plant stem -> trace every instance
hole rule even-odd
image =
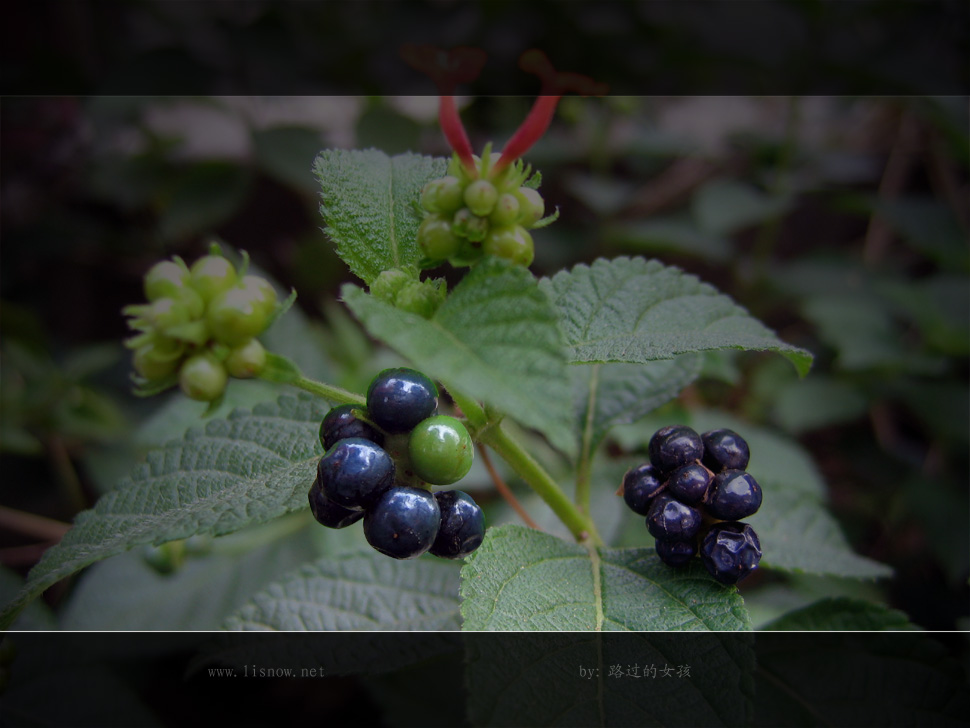
[[[529,527],[538,530],[542,530],[529,515],[497,471],[492,463],[486,447],[483,443],[479,443],[478,449],[483,463],[490,475],[496,488],[502,496],[516,512],[519,516]]]
[[[578,541],[601,547],[603,543],[592,521],[579,511],[539,463],[499,426],[494,426],[481,433],[481,441],[488,445],[511,466],[546,503],[566,526]]]
[[[301,375],[288,383],[306,391],[331,401],[336,402],[341,404],[366,405],[366,399],[361,395],[321,382],[307,378]]]

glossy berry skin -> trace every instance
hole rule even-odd
[[[447,485],[458,481],[467,474],[474,460],[474,447],[470,436],[463,424],[456,418],[444,415],[428,417],[413,428],[408,439],[408,450],[411,467],[415,474],[425,482],[437,485]]]
[[[470,496],[460,490],[435,492],[434,497],[438,504],[442,516],[437,536],[429,550],[431,554],[442,558],[457,559],[466,557],[480,546],[484,538],[485,530],[484,514],[481,509]]]
[[[662,494],[654,500],[646,519],[646,526],[655,539],[666,540],[690,540],[696,536],[702,524],[702,516],[698,510],[680,502],[668,495]]]
[[[681,502],[691,505],[697,505],[704,499],[713,480],[711,472],[701,464],[691,463],[675,470],[670,476],[667,485],[667,492]]]
[[[498,199],[492,212],[489,216],[490,225],[495,226],[509,226],[515,224],[518,220],[520,216],[520,204],[518,199],[514,194],[508,193],[504,193],[498,197]]]
[[[658,430],[651,438],[648,444],[648,449],[650,460],[661,473],[666,475],[671,473],[678,468],[700,459],[703,455],[703,446],[700,436],[692,428],[681,425],[670,425]]]
[[[320,440],[325,450],[329,450],[340,440],[352,438],[360,438],[371,441],[379,446],[384,446],[384,437],[381,432],[368,423],[361,420],[354,414],[353,409],[361,410],[361,407],[350,404],[335,406],[327,414],[321,423],[319,434]]]
[[[544,216],[544,200],[538,191],[534,189],[521,186],[515,194],[520,204],[520,214],[519,223],[525,227],[530,228]]]
[[[471,211],[475,215],[482,217],[490,215],[494,209],[498,196],[498,192],[493,184],[487,180],[479,179],[469,184],[465,189],[463,195],[464,203]]]
[[[364,534],[369,544],[379,552],[396,559],[409,559],[418,557],[430,549],[436,538],[441,524],[441,513],[436,498],[429,492],[421,489],[399,486],[390,489],[367,511],[364,520]]]
[[[395,467],[393,460],[381,446],[362,438],[349,438],[338,441],[321,459],[318,466],[318,478],[326,498],[336,504],[349,509],[366,509],[377,501],[394,483]]]
[[[639,515],[646,516],[654,499],[662,490],[665,484],[655,467],[650,462],[628,470],[623,479],[623,494],[624,500],[628,507]]]
[[[748,444],[741,436],[729,429],[723,428],[703,433],[702,438],[704,449],[703,464],[716,474],[724,470],[743,470],[747,468],[750,455]]]
[[[394,368],[381,371],[369,385],[367,395],[367,409],[371,418],[380,428],[389,433],[401,433],[409,431],[422,421],[436,413],[438,401],[438,392],[434,383],[422,373],[406,368]]]
[[[241,346],[262,332],[266,325],[268,315],[261,293],[251,287],[235,286],[215,296],[210,302],[206,312],[206,321],[212,336],[220,343],[233,347]]]
[[[715,477],[706,506],[707,513],[717,519],[728,521],[736,521],[754,514],[759,509],[762,502],[762,489],[755,479],[748,473],[738,470],[727,470],[720,473]]]
[[[669,566],[676,567],[680,567],[686,565],[697,553],[697,547],[695,538],[688,541],[657,539],[655,543],[655,549],[660,559]]]
[[[334,503],[327,498],[323,491],[318,477],[309,490],[308,498],[312,514],[319,523],[329,528],[338,529],[346,527],[355,523],[364,517],[364,510],[349,509]]]
[[[703,562],[709,573],[718,581],[725,584],[736,584],[758,567],[762,554],[760,541],[754,530],[748,524],[733,522],[715,524],[703,539],[700,548],[700,554]]]

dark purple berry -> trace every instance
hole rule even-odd
[[[309,491],[308,496],[311,511],[314,517],[318,522],[327,527],[337,529],[346,527],[360,520],[364,515],[364,511],[345,508],[327,499],[320,484],[319,479],[315,479]]]
[[[657,539],[655,543],[656,552],[662,561],[669,566],[676,567],[684,566],[696,555],[697,551],[696,540],[692,539],[688,541]]]
[[[667,492],[681,502],[692,505],[700,503],[705,497],[713,479],[711,472],[700,463],[691,463],[676,470],[670,475],[667,486]]]
[[[725,584],[736,584],[758,567],[762,554],[760,541],[754,530],[747,523],[725,522],[714,525],[702,540],[700,551],[702,560],[710,574],[718,581]]]
[[[355,415],[354,410],[360,411],[364,408],[350,404],[345,404],[332,408],[326,415],[321,423],[319,434],[320,440],[325,450],[329,450],[339,440],[351,438],[363,438],[382,446],[384,442],[384,435],[375,428]]]
[[[646,518],[646,526],[655,539],[668,540],[689,540],[694,538],[698,532],[702,523],[702,516],[698,510],[681,502],[666,494],[656,497]]]
[[[757,512],[762,502],[762,490],[758,483],[750,474],[740,470],[726,470],[715,476],[706,506],[707,513],[714,518],[727,521],[735,521],[752,515]]]
[[[434,494],[441,513],[441,521],[437,536],[429,551],[435,556],[452,559],[463,558],[477,549],[484,539],[485,529],[484,515],[482,510],[468,494],[456,490],[438,492]]]
[[[318,466],[318,477],[324,494],[329,501],[352,510],[365,509],[378,499],[394,483],[395,469],[394,462],[384,449],[371,441],[360,438],[349,438],[338,441],[321,459]]]
[[[385,369],[372,380],[367,393],[367,410],[372,420],[385,431],[391,433],[401,433],[409,431],[422,421],[436,413],[438,401],[438,392],[434,383],[422,373],[406,368]]]
[[[700,437],[692,428],[682,425],[671,425],[658,430],[649,441],[648,450],[651,462],[664,476],[681,467],[703,457],[703,445]]]
[[[723,428],[707,432],[702,435],[702,441],[704,448],[703,464],[715,473],[725,470],[746,470],[750,456],[748,443],[739,435],[730,429]]]
[[[415,558],[428,551],[436,539],[441,521],[441,513],[436,498],[426,490],[402,486],[389,489],[367,512],[364,519],[364,534],[369,544],[379,552],[397,559],[408,559]]]
[[[623,497],[628,507],[636,513],[644,516],[648,513],[653,500],[663,489],[664,483],[655,467],[649,463],[630,469],[623,477]]]

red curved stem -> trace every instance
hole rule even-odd
[[[439,113],[439,121],[446,138],[470,176],[477,177],[477,170],[474,163],[472,147],[457,111],[454,96],[443,94],[440,98]]]
[[[538,96],[528,115],[504,148],[501,156],[493,169],[493,173],[497,174],[510,164],[525,154],[546,131],[550,124],[561,95]]]

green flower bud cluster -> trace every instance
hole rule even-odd
[[[245,274],[245,265],[238,271],[227,258],[215,253],[199,258],[190,268],[179,256],[158,263],[143,277],[147,303],[128,306],[122,312],[129,317],[129,327],[137,333],[125,342],[133,352],[133,365],[143,392],[152,393],[177,383],[186,395],[193,399],[212,402],[223,394],[229,377],[250,378],[259,375],[266,363],[266,351],[256,337],[267,328],[279,305],[275,289],[262,277]]]
[[[370,286],[370,291],[375,297],[400,309],[429,319],[445,299],[447,290],[444,279],[430,279],[422,281],[418,279],[416,271],[410,271],[398,269],[391,269],[382,272]]]
[[[422,190],[420,204],[426,214],[418,232],[418,242],[425,255],[428,268],[448,259],[454,266],[469,266],[484,255],[495,255],[524,266],[530,265],[534,257],[534,243],[529,230],[551,222],[553,218],[543,218],[545,210],[544,200],[537,190],[526,184],[532,169],[518,160],[497,174],[489,175],[491,153],[487,148],[482,158],[475,157],[478,176],[473,178],[455,156],[450,163],[447,176],[430,181]]]

